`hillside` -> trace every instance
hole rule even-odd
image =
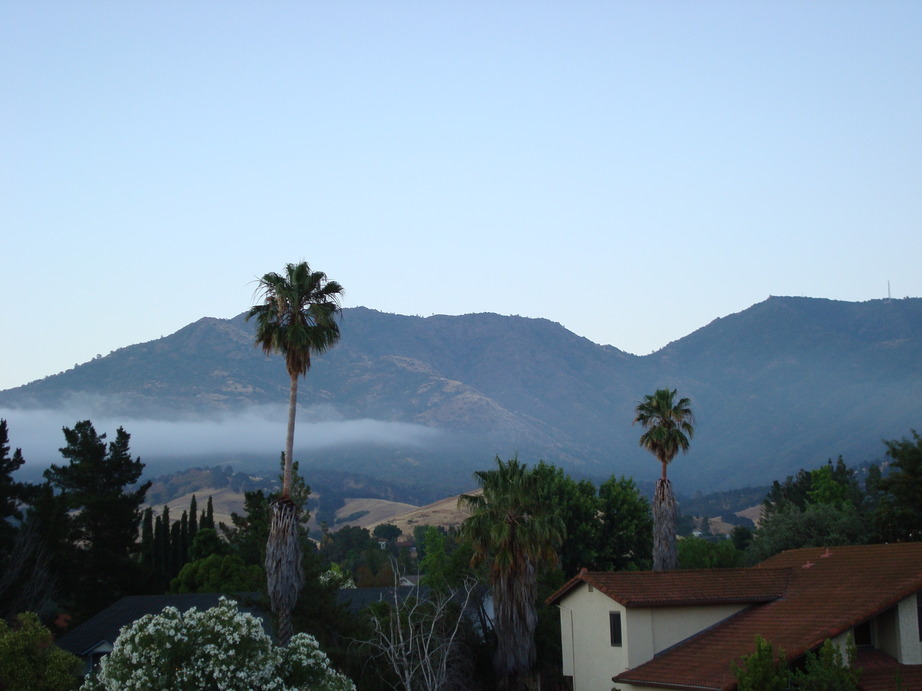
[[[411,509],[384,519],[372,522],[365,526],[372,530],[379,523],[388,523],[393,524],[400,528],[404,536],[412,536],[415,527],[429,525],[446,528],[459,526],[469,514],[457,508],[458,496],[452,496],[422,507],[415,507]]]
[[[548,320],[486,315],[410,317],[357,308],[344,310],[341,343],[318,359],[301,386],[297,456],[309,478],[320,472],[357,474],[389,483],[417,505],[470,488],[473,471],[487,466],[495,455],[552,462],[579,476],[594,478],[625,474],[643,481],[654,479],[657,465],[638,447],[632,409],[643,395],[666,385],[692,398],[698,429],[688,455],[676,458],[669,472],[681,492],[707,491],[767,483],[842,454],[852,464],[883,457],[881,439],[901,437],[920,425],[918,401],[922,398],[922,300],[915,298],[850,303],[808,298],[773,297],[739,313],[720,318],[649,356],[638,357],[589,341]],[[63,373],[0,393],[0,404],[15,431],[15,409],[67,409],[70,420],[104,416],[137,425],[148,418],[182,423],[183,434],[196,435],[206,421],[231,419],[229,430],[208,447],[208,459],[253,473],[274,473],[283,432],[283,416],[256,413],[286,403],[288,380],[279,358],[267,358],[252,346],[252,327],[241,316],[228,320],[205,318],[155,342],[129,346]],[[154,469],[167,453],[145,451],[145,461]],[[185,450],[183,459],[194,465],[197,452]]]

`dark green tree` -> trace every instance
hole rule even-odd
[[[84,665],[78,657],[61,649],[54,644],[51,632],[43,625],[36,613],[24,612],[17,616],[15,624],[11,626],[4,620],[0,618],[0,689],[7,691],[69,691],[78,687],[80,674]]]
[[[231,548],[229,544],[223,540],[215,529],[209,528],[199,529],[189,549],[189,561],[196,561],[204,559],[212,555],[225,555],[231,553]],[[246,563],[255,564],[259,564],[258,560]]]
[[[803,510],[792,504],[784,504],[775,510],[760,523],[747,553],[747,561],[751,563],[759,562],[781,551],[805,547],[867,544],[872,536],[867,520],[851,505],[841,506],[808,503]]]
[[[461,539],[457,529],[450,533],[432,525],[424,527],[421,536],[423,556],[420,560],[421,584],[441,592],[447,592],[452,589],[461,587],[466,580],[477,577],[469,565],[473,555],[470,543]]]
[[[147,507],[143,513],[141,525],[141,546],[140,553],[142,565],[149,574],[155,567],[155,546],[153,508]]]
[[[556,550],[565,538],[565,525],[554,509],[539,499],[538,476],[515,458],[505,462],[496,457],[496,469],[474,473],[482,493],[461,495],[458,506],[472,513],[462,524],[462,535],[471,542],[474,554],[473,563],[487,562],[489,571],[489,580],[494,602],[494,628],[497,640],[497,649],[494,659],[497,676],[503,688],[515,691],[527,688],[536,659],[534,636],[537,620],[536,606],[538,570],[543,563],[557,564]]]
[[[13,480],[13,474],[25,463],[20,449],[16,449],[11,458],[9,454],[10,448],[7,420],[0,418],[0,555],[11,550],[16,531],[10,520],[21,521],[23,517],[21,505],[26,498],[27,490],[26,484]]]
[[[268,354],[279,353],[284,356],[290,380],[288,420],[284,458],[285,462],[281,497],[274,503],[266,561],[269,596],[273,611],[278,618],[280,643],[286,646],[292,634],[290,617],[303,584],[298,526],[299,507],[291,499],[294,431],[297,405],[298,380],[310,370],[312,353],[323,353],[340,339],[340,330],[336,319],[340,311],[339,299],[343,292],[342,286],[319,271],[312,271],[307,262],[286,265],[284,274],[268,273],[258,280],[258,293],[262,302],[249,309],[246,319],[256,318],[256,344]]]
[[[225,529],[229,544],[234,551],[242,557],[247,564],[263,564],[265,560],[265,551],[269,533],[270,514],[269,499],[263,490],[254,490],[244,492],[244,511],[242,515],[235,512],[231,513],[232,526]]]
[[[69,464],[60,466],[53,463],[43,474],[51,485],[56,488],[70,511],[70,543],[76,547],[75,560],[67,578],[74,607],[86,614],[97,611],[122,595],[133,591],[139,581],[136,562],[131,559],[138,547],[138,530],[141,517],[141,506],[151,482],[138,483],[145,464],[131,457],[129,449],[130,436],[122,427],[118,428],[115,440],[105,444],[106,434],[99,435],[87,419],[63,430],[66,444],[60,451]]]
[[[189,529],[188,527],[190,545],[195,538],[199,528],[198,506],[196,497],[194,493],[190,501],[189,516]]]
[[[730,534],[731,540],[735,548],[744,554],[748,549],[753,541],[754,533],[752,529],[746,526],[740,526],[738,525],[733,528]]]
[[[600,542],[600,507],[595,486],[589,480],[575,481],[559,467],[541,461],[533,468],[539,501],[555,508],[564,525],[566,536],[559,550],[559,564],[567,578],[575,575],[582,567],[593,569],[599,561],[600,551],[605,548]]]
[[[169,507],[164,504],[161,515],[155,517],[154,532],[154,549],[155,569],[158,579],[158,590],[164,589],[173,575],[172,552],[170,542],[170,522]]]
[[[876,526],[882,540],[887,541],[922,541],[922,437],[913,429],[910,438],[886,441],[887,454],[892,460],[889,472],[881,478],[878,484],[882,496],[874,516]]]
[[[631,478],[612,476],[601,484],[598,491],[600,524],[598,538],[597,562],[589,567],[598,570],[620,570],[649,569],[652,561],[653,531],[653,521],[649,503],[636,486]]]
[[[808,652],[805,658],[803,668],[792,671],[791,677],[793,688],[803,691],[858,691],[861,671],[856,665],[857,650],[853,638],[850,633],[846,645],[846,654],[844,658],[838,647],[828,638],[816,652]]]
[[[264,573],[260,565],[248,565],[237,555],[210,554],[212,555],[185,564],[177,576],[171,581],[170,592],[177,593],[217,593],[234,594],[260,591],[265,583]]]
[[[725,539],[717,541],[713,541],[698,537],[689,537],[678,541],[679,568],[684,569],[729,568],[737,567],[742,565],[743,553],[737,549],[732,541]]]
[[[739,665],[734,662],[731,666],[738,683],[738,691],[785,691],[789,688],[788,683],[789,675],[786,655],[782,649],[776,649],[771,643],[760,636],[756,636],[756,651],[748,656],[743,656]]]
[[[654,525],[653,570],[674,570],[678,562],[676,548],[676,528],[678,516],[678,507],[670,481],[667,476],[667,466],[680,451],[686,452],[694,432],[694,418],[688,397],[676,400],[676,390],[660,389],[653,394],[645,396],[643,401],[637,405],[635,423],[639,422],[645,431],[640,438],[640,445],[652,453],[660,462],[662,473],[656,484],[653,505]]]
[[[765,500],[762,519],[747,549],[745,560],[750,563],[761,561],[781,551],[803,547],[863,544],[873,541],[874,532],[867,502],[858,482],[856,473],[839,457],[834,464],[830,459],[825,465],[813,470],[802,469],[794,476],[790,476],[782,483],[775,481]]]
[[[372,532],[372,534],[376,537],[389,542],[394,542],[400,537],[401,533],[400,528],[393,524],[389,523],[382,523],[375,526]]]
[[[209,495],[206,507],[199,522],[199,529],[206,528],[216,529],[214,518],[213,501],[211,494]]]

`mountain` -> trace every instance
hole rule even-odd
[[[901,437],[919,425],[922,395],[922,298],[852,303],[810,298],[773,297],[746,310],[720,319],[643,358],[591,342],[548,320],[485,314],[420,318],[356,308],[343,310],[341,343],[316,361],[300,388],[301,411],[296,442],[303,467],[347,470],[397,482],[428,486],[444,494],[470,489],[472,471],[489,467],[495,455],[556,463],[576,475],[598,478],[623,474],[646,480],[654,478],[659,465],[637,446],[640,430],[631,424],[635,404],[647,393],[668,386],[691,398],[698,423],[689,454],[676,458],[669,472],[682,492],[707,491],[767,483],[842,454],[850,464],[883,457],[881,439]],[[155,419],[182,422],[239,415],[287,403],[288,379],[281,357],[268,358],[253,346],[253,325],[240,316],[229,320],[205,318],[157,341],[126,347],[68,371],[0,393],[0,409],[40,409],[67,406],[83,418],[104,415],[120,420]],[[285,417],[278,414],[278,441],[266,441],[266,451],[214,449],[213,456],[276,467]],[[238,416],[236,432],[258,431]]]

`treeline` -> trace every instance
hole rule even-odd
[[[120,427],[111,441],[86,420],[64,429],[63,463],[50,465],[39,484],[17,483],[13,474],[26,462],[20,449],[10,452],[8,423],[0,419],[0,560],[8,566],[0,579],[0,616],[11,621],[20,612],[35,611],[49,627],[65,612],[74,625],[125,595],[197,592],[265,592],[264,562],[273,494],[262,488],[245,490],[243,512],[232,514],[230,524],[216,524],[210,497],[202,507],[196,495],[184,510],[144,508],[151,483],[139,482],[144,464],[130,454],[130,435]],[[336,665],[365,689],[389,688],[396,673],[357,642],[376,640],[374,625],[343,587],[390,588],[400,577],[432,589],[457,589],[467,582],[490,583],[491,558],[477,558],[477,543],[469,532],[417,525],[412,535],[401,535],[397,527],[383,523],[372,532],[361,528],[324,529],[316,542],[307,535],[308,510],[299,516],[305,585],[293,615],[295,629],[315,635]],[[885,442],[888,467],[857,471],[840,459],[773,483],[765,497],[763,519],[756,529],[737,525],[729,540],[680,539],[679,568],[725,567],[754,563],[786,548],[922,539],[922,439],[914,431],[910,438]],[[582,568],[599,571],[650,569],[653,525],[649,501],[630,478],[613,476],[601,482],[576,480],[556,466],[540,462],[523,472],[529,483],[523,510],[546,512],[560,538],[553,550],[556,558],[536,561],[538,620],[534,636],[540,670],[555,680],[560,662],[557,612],[539,603]],[[466,653],[468,688],[489,687],[494,681],[489,661],[497,643],[487,627],[474,624],[486,616],[481,612],[458,635]],[[295,467],[292,500],[305,509],[311,491]],[[500,486],[494,502],[517,499],[509,489]]]

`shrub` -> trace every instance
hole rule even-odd
[[[159,614],[146,616],[123,628],[110,654],[103,659],[99,672],[84,683],[82,691],[123,691],[157,689],[235,691],[294,691],[304,689],[328,691],[355,691],[352,682],[332,669],[313,636],[298,633],[285,648],[274,646],[256,617],[238,611],[236,602],[222,597],[217,606],[203,612],[193,608],[182,614],[175,607],[167,607]]]
[[[84,664],[78,657],[55,646],[50,631],[42,625],[37,614],[25,611],[17,616],[17,623],[13,628],[0,618],[0,689],[7,691],[66,691],[76,688]]]

